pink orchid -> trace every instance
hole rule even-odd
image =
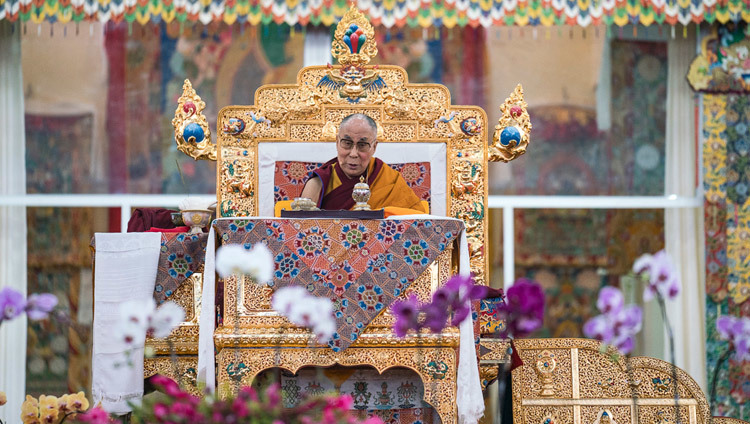
[[[677,271],[670,258],[664,249],[652,255],[646,254],[639,257],[635,262],[633,266],[633,270],[636,274],[648,276],[648,284],[644,291],[643,297],[644,301],[649,301],[657,296],[663,299],[672,300],[676,298],[680,291],[681,286]]]

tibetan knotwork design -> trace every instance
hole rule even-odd
[[[502,116],[495,128],[493,136],[493,142],[489,149],[489,161],[497,161],[508,162],[525,153],[527,147],[530,140],[531,123],[527,110],[527,104],[523,97],[523,87],[519,84],[510,96],[500,108]]]
[[[195,159],[216,160],[217,156],[216,147],[211,141],[211,135],[207,120],[203,113],[206,105],[193,88],[190,81],[186,79],[183,86],[183,93],[179,100],[172,123],[175,130],[175,140],[180,151]],[[244,123],[235,121],[233,131],[240,132],[244,127]]]

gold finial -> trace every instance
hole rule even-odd
[[[331,55],[337,59],[339,64],[346,65],[363,66],[370,62],[371,59],[377,55],[377,44],[375,40],[373,27],[367,19],[355,6],[353,1],[350,7],[337,26],[332,44]]]
[[[175,140],[179,150],[195,159],[216,160],[216,146],[211,143],[211,135],[206,117],[202,113],[205,108],[205,104],[193,88],[189,80],[186,79],[183,86],[183,94],[179,99],[177,108],[172,123],[175,130]]]
[[[525,153],[527,147],[530,140],[530,132],[532,127],[527,109],[528,104],[524,101],[522,85],[518,84],[515,90],[500,108],[502,115],[495,128],[493,136],[493,143],[489,147],[489,160],[508,162]]]

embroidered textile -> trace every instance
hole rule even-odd
[[[248,248],[257,243],[266,243],[274,254],[275,267],[274,278],[268,285],[275,288],[296,285],[306,287],[311,294],[330,298],[334,303],[337,331],[329,345],[335,351],[343,350],[356,340],[363,329],[395,300],[456,238],[462,229],[462,223],[454,220],[379,220],[361,221],[322,219],[298,220],[271,219],[235,219],[216,221],[215,226],[221,244],[241,244]]]

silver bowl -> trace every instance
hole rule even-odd
[[[182,210],[181,213],[184,224],[191,228],[190,232],[191,234],[202,233],[204,227],[208,226],[210,222],[212,214],[212,211],[208,210]]]

